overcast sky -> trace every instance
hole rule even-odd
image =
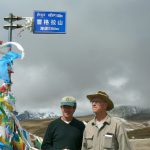
[[[94,0],[39,0],[0,0],[0,40],[7,41],[8,39],[8,31],[3,29],[3,25],[8,24],[2,19],[12,13],[15,15],[26,17],[33,17],[34,10],[51,11],[65,11],[67,14],[67,23],[66,34],[34,34],[27,30],[21,33],[21,37],[17,36],[20,30],[13,31],[13,41],[20,43],[25,48],[25,58],[22,60],[15,60],[13,67],[15,72],[12,76],[13,85],[12,86],[12,91],[17,99],[16,104],[17,111],[29,110],[40,111],[45,110],[52,111],[56,113],[60,113],[59,108],[61,98],[68,95],[76,97],[78,103],[77,114],[90,113],[91,111],[91,107],[89,102],[86,98],[87,94],[95,93],[99,90],[103,90],[109,94],[115,105],[133,105],[145,107],[150,107],[150,57],[150,8],[149,10],[150,0]]]

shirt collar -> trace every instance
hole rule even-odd
[[[110,124],[111,123],[111,119],[110,115],[107,114],[106,118],[107,117],[105,121],[104,120],[104,124]],[[93,125],[91,126],[96,125],[96,120],[95,116],[93,120],[92,118],[91,125]]]
[[[107,115],[107,119],[103,122],[109,124],[111,123],[111,119],[110,115]]]

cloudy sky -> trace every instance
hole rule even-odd
[[[36,10],[49,11],[65,11],[67,14],[67,34],[34,34],[27,30],[22,32],[21,36],[17,36],[20,30],[13,30],[13,41],[20,43],[25,48],[25,56],[24,60],[15,60],[13,67],[15,72],[12,76],[13,85],[12,86],[12,91],[17,99],[16,106],[18,111],[28,110],[41,111],[45,110],[52,111],[56,113],[60,113],[59,108],[59,102],[62,97],[69,95],[76,97],[78,102],[77,114],[90,113],[91,109],[89,101],[86,99],[86,95],[89,94],[94,93],[99,90],[103,90],[107,92],[113,100],[115,105],[133,105],[145,107],[150,107],[150,71],[149,67],[150,61],[150,8],[149,10],[150,0],[127,0],[123,1],[119,0],[74,0],[39,0],[1,0],[0,5],[1,12],[0,15],[0,40],[7,41],[8,39],[8,31],[3,29],[3,25],[8,24],[2,19],[12,13],[15,15],[26,17],[33,17],[33,12]]]

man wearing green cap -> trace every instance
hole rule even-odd
[[[99,91],[95,94],[87,95],[87,97],[90,101],[92,105],[92,109],[95,114],[95,118],[89,122],[88,123],[86,127],[84,132],[82,146],[82,150],[109,150],[131,150],[131,147],[128,139],[127,134],[123,126],[123,124],[119,119],[112,117],[107,114],[107,110],[108,111],[114,108],[114,105],[112,101],[106,93],[102,91]]]
[[[59,118],[51,122],[48,127],[44,137],[41,149],[44,150],[81,150],[82,141],[83,133],[85,127],[83,123],[83,122],[80,121],[74,118],[73,115],[76,109],[76,100],[74,97],[70,96],[65,96],[61,101],[61,106],[62,116]]]

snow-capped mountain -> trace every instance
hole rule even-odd
[[[112,116],[120,117],[125,119],[134,120],[145,120],[150,119],[150,109],[146,108],[142,108],[134,106],[120,106],[116,107],[112,110],[109,112]]]
[[[111,115],[119,117],[124,118],[137,114],[141,112],[141,108],[140,108],[133,106],[117,106],[119,107],[115,107],[112,111],[111,109],[110,114],[113,114]]]
[[[20,120],[37,119],[41,119],[54,118],[58,117],[59,116],[52,112],[38,112],[24,111],[24,112],[17,115],[17,118]]]

